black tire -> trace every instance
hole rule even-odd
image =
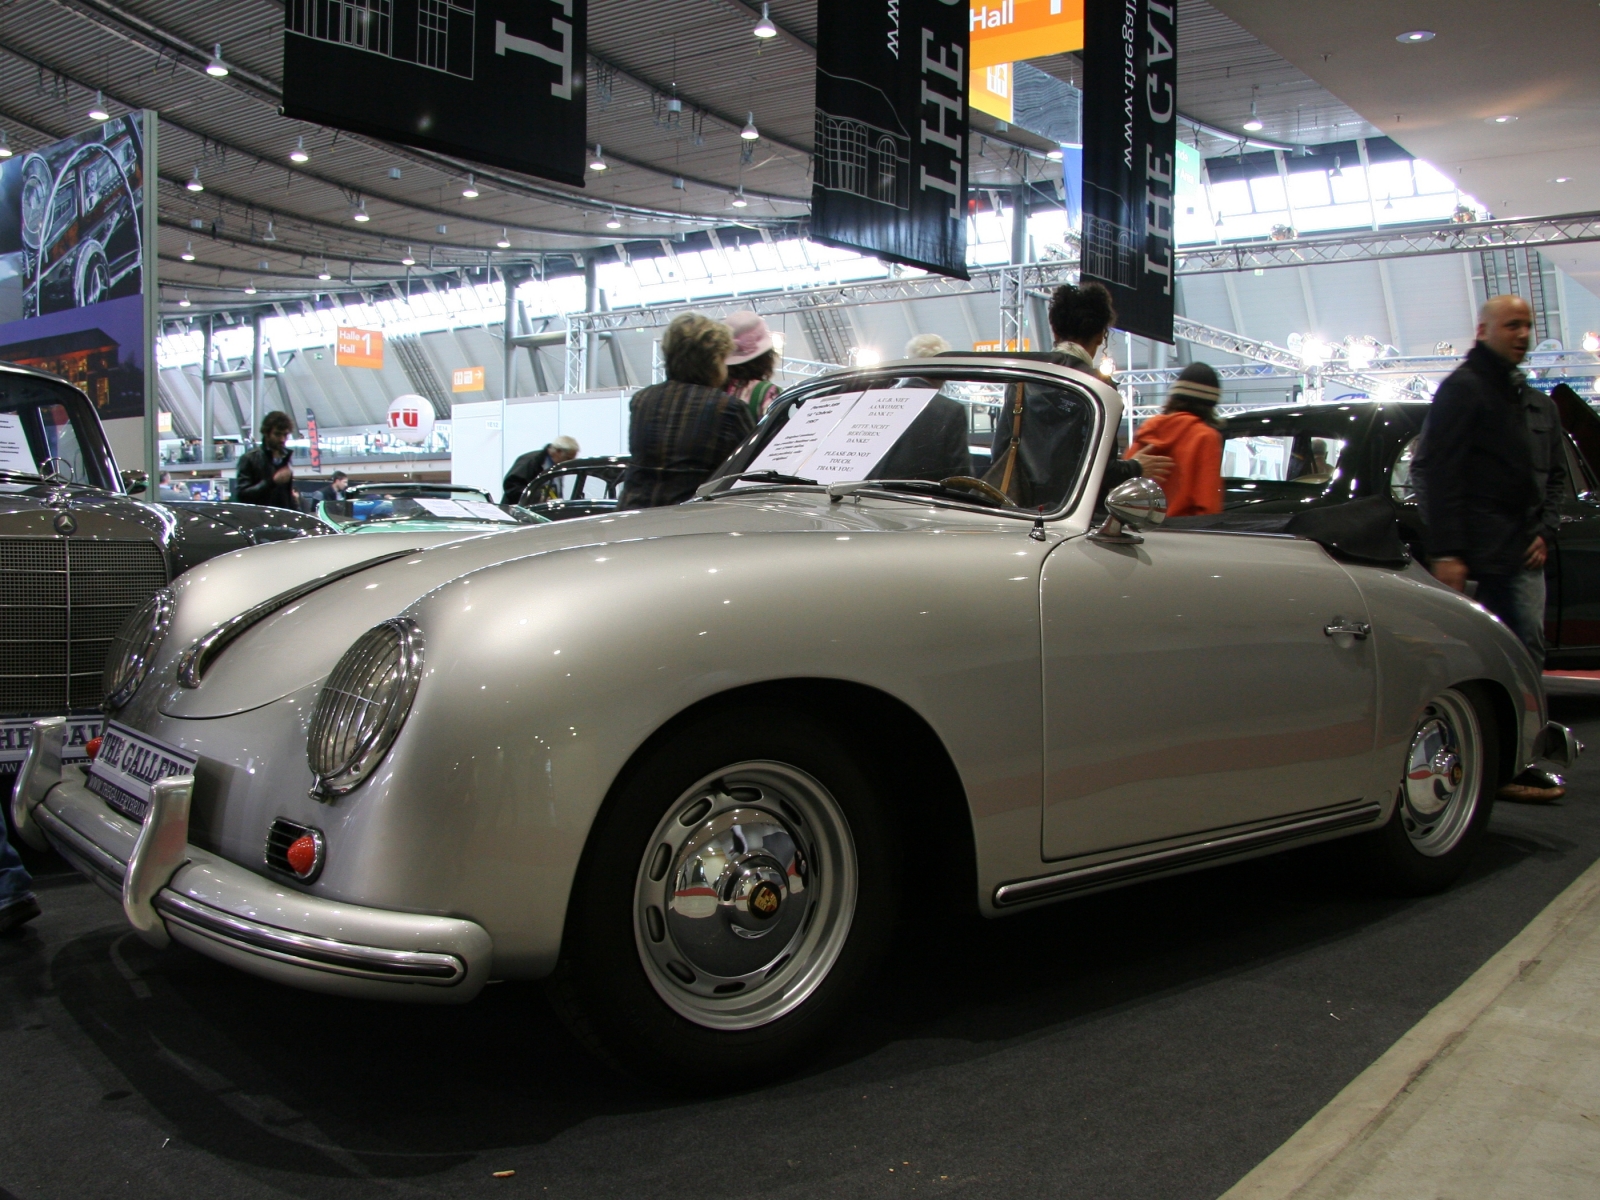
[[[1499,733],[1493,707],[1483,684],[1463,684],[1439,694],[1419,715],[1390,820],[1381,828],[1358,839],[1368,861],[1387,886],[1406,895],[1427,895],[1450,887],[1466,869],[1485,833],[1500,782]],[[1411,778],[1415,758],[1433,764],[1435,757],[1421,741],[1441,722],[1476,742],[1476,751],[1464,744],[1458,747],[1462,761],[1461,786],[1436,813],[1423,811],[1433,803],[1426,793],[1447,790],[1447,773]],[[1420,806],[1412,797],[1419,792],[1425,796]]]
[[[762,1086],[795,1068],[822,1045],[881,960],[894,928],[900,867],[883,800],[840,736],[826,724],[785,708],[759,707],[706,714],[656,740],[620,779],[595,825],[571,897],[560,966],[550,981],[551,1000],[575,1033],[596,1052],[630,1074],[672,1086],[723,1090]],[[776,873],[760,865],[768,848],[781,859],[785,836],[795,850],[790,867]],[[718,837],[738,839],[743,866],[707,847]],[[715,881],[707,879],[706,863],[728,863]],[[770,927],[756,928],[757,909],[769,906]],[[848,877],[853,873],[853,897],[841,928]],[[730,989],[737,970],[746,981],[725,996],[705,992]],[[836,813],[845,821],[842,842],[834,829]],[[693,873],[705,886],[684,888]],[[697,807],[714,794],[714,808]]]

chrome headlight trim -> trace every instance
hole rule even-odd
[[[128,618],[108,649],[102,680],[105,708],[109,711],[122,707],[132,698],[146,677],[171,627],[176,602],[170,588],[162,588]]]
[[[409,714],[421,676],[424,644],[420,626],[408,618],[396,618],[367,630],[342,657],[320,690],[308,732],[307,757],[314,779],[311,796],[326,800],[346,793],[362,783],[388,751]]]

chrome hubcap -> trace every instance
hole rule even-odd
[[[1412,739],[1400,794],[1401,818],[1415,848],[1431,857],[1445,854],[1457,844],[1472,820],[1480,791],[1481,737],[1475,710],[1464,696],[1452,689],[1440,695],[1425,710]]]
[[[705,1027],[734,1030],[752,1028],[776,1019],[803,1002],[825,977],[846,941],[856,902],[857,867],[848,825],[835,799],[817,780],[791,766],[774,762],[747,762],[731,766],[700,781],[669,808],[645,851],[635,887],[635,937],[643,966],[658,994],[679,1014]]]

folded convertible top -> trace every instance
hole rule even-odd
[[[1307,508],[1291,513],[1263,513],[1247,509],[1226,511],[1222,513],[1170,518],[1163,527],[1178,529],[1204,529],[1245,532],[1282,533],[1317,541],[1338,558],[1365,565],[1403,567],[1412,560],[1400,533],[1394,502],[1381,495],[1334,505]]]

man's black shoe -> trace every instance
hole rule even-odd
[[[1498,795],[1501,800],[1523,803],[1550,803],[1565,796],[1564,781],[1561,776],[1533,767],[1529,767],[1500,789]]]
[[[36,899],[30,895],[0,908],[0,936],[16,935],[25,924],[42,914]]]

